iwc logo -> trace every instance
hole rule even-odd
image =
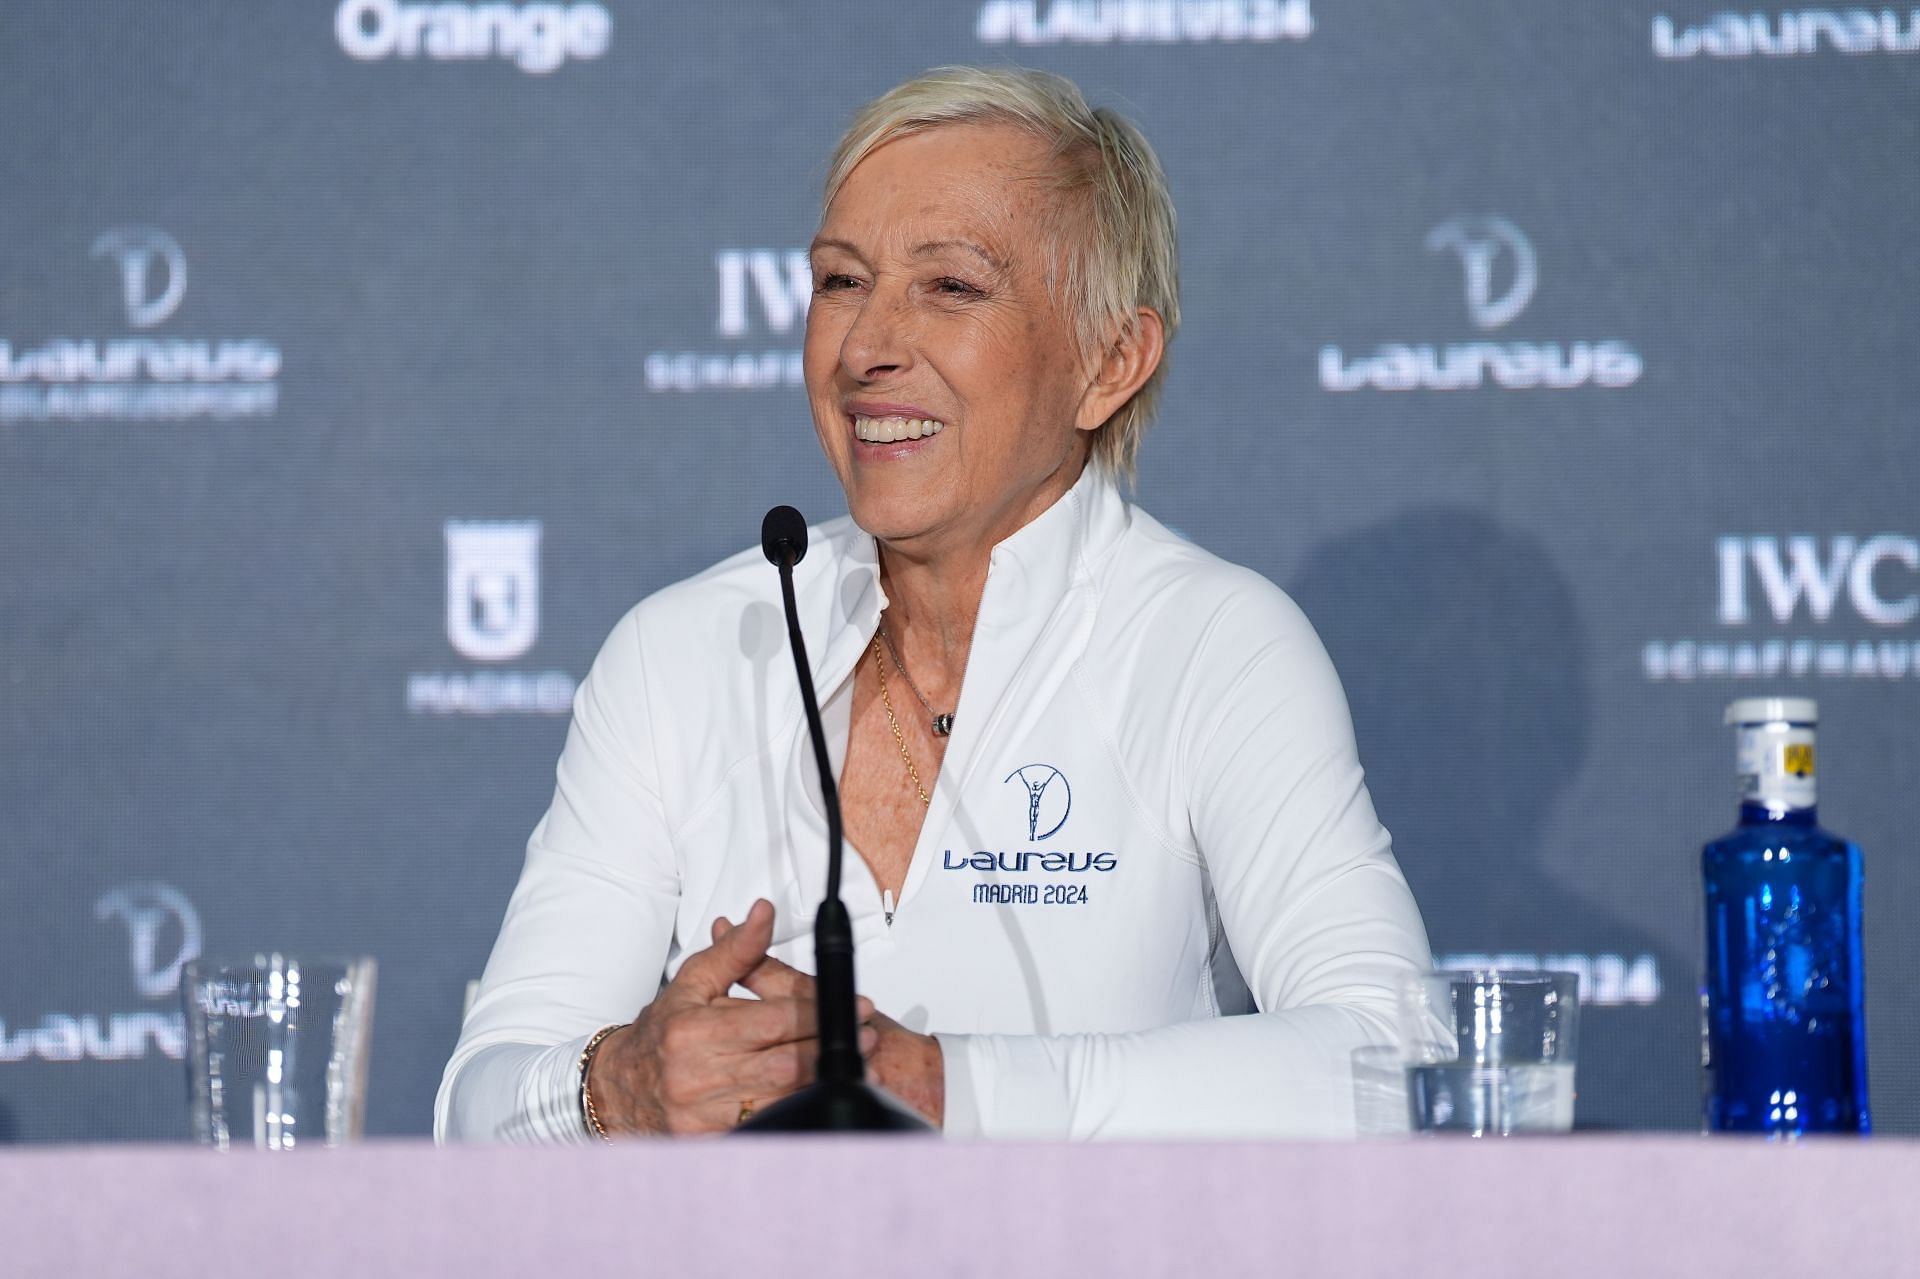
[[[805,249],[723,249],[714,255],[717,289],[715,333],[729,344],[700,350],[654,350],[642,364],[649,391],[769,390],[803,385],[802,351],[794,338],[804,324],[813,291],[812,267]]]
[[[1071,788],[1065,776],[1057,767],[1038,763],[1021,766],[1003,780],[1010,783],[1017,779],[1022,783],[1027,802],[1026,814],[1030,840],[1035,842],[1053,837],[1064,826],[1071,809]]]
[[[1920,678],[1920,643],[1912,629],[1920,617],[1920,537],[1902,531],[1871,534],[1721,536],[1715,543],[1718,577],[1716,619],[1722,631],[1646,641],[1642,651],[1643,670],[1648,680],[1769,679],[1810,677],[1885,680]]]

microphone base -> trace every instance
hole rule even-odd
[[[822,1080],[761,1110],[735,1129],[738,1133],[883,1132],[933,1134],[932,1125],[884,1089],[853,1080]]]

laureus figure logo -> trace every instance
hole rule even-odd
[[[102,895],[93,906],[96,920],[121,919],[128,929],[130,965],[135,986],[144,997],[155,1000],[177,991],[183,967],[201,954],[202,930],[197,910],[181,891],[161,882],[136,882],[119,886]],[[164,931],[173,942],[171,958],[162,961],[159,947]],[[177,941],[172,938],[169,923],[177,928]]]
[[[98,237],[90,250],[93,258],[112,257],[121,275],[122,299],[128,323],[135,328],[151,328],[168,318],[182,302],[187,284],[187,265],[183,250],[173,237],[153,227],[131,226],[110,229]],[[158,274],[153,269],[156,261],[164,267]],[[155,274],[165,281],[156,288]]]
[[[1424,242],[1429,252],[1450,249],[1459,255],[1465,275],[1466,304],[1473,323],[1481,329],[1495,329],[1516,317],[1529,302],[1537,285],[1537,264],[1534,251],[1526,236],[1510,222],[1500,217],[1456,217],[1434,227]],[[1504,292],[1494,297],[1494,266],[1504,252],[1513,258],[1513,277]]]
[[[1008,783],[1018,778],[1025,788],[1028,798],[1029,840],[1036,841],[1050,838],[1063,827],[1071,809],[1071,788],[1063,773],[1056,767],[1045,764],[1029,764],[1016,769],[1003,780]],[[1042,821],[1053,817],[1057,811],[1057,818],[1044,830],[1040,829]]]

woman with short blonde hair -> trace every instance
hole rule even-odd
[[[946,67],[906,83],[862,110],[835,153],[811,258],[814,286],[802,360],[814,429],[850,512],[815,528],[794,585],[854,853],[842,891],[859,941],[864,1053],[874,1079],[953,1136],[1342,1135],[1354,1127],[1349,1054],[1391,1035],[1396,981],[1429,963],[1423,925],[1366,794],[1341,686],[1311,626],[1277,587],[1174,536],[1119,492],[1158,400],[1178,311],[1173,205],[1158,160],[1137,129],[1050,74]],[[816,1054],[808,924],[823,877],[826,819],[782,635],[777,581],[757,547],[642,601],[616,626],[579,692],[556,786],[438,1097],[441,1138],[562,1140],[724,1130],[811,1080]]]

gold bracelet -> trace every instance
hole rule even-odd
[[[586,1044],[579,1060],[581,1109],[588,1128],[604,1142],[612,1145],[612,1138],[597,1114],[588,1084],[591,1063],[601,1044],[608,1036],[630,1023],[607,1025],[595,1033]]]

